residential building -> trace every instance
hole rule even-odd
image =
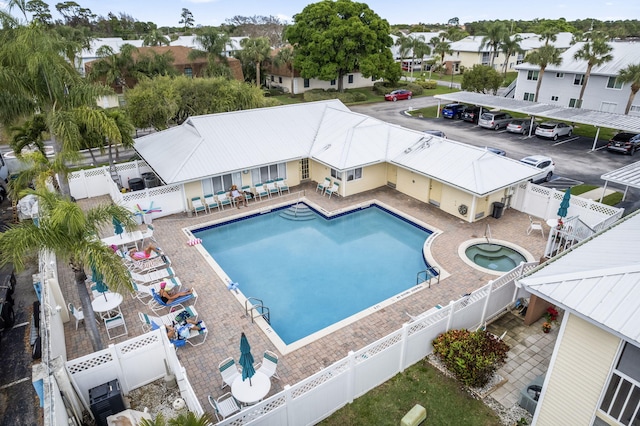
[[[519,285],[535,296],[541,298],[565,311],[552,357],[533,420],[534,425],[634,425],[640,423],[640,253],[636,248],[640,235],[640,213],[635,212],[605,231],[547,262],[519,281]]]
[[[621,70],[632,64],[640,64],[640,44],[632,42],[610,42],[612,60],[599,66],[593,67],[585,89],[581,108],[586,109],[621,114],[625,114],[625,109],[631,93],[631,84],[619,81],[616,77]],[[549,65],[543,75],[538,98],[539,102],[566,107],[577,107],[580,92],[585,80],[585,75],[587,68],[587,62],[583,60],[577,60],[573,57],[585,43],[578,43],[561,54],[562,62],[559,66]],[[518,74],[515,95],[515,99],[534,100],[535,92],[539,76],[539,67],[528,63],[524,63],[516,67]],[[640,98],[636,98],[628,114],[640,116]]]
[[[225,49],[223,53],[227,58],[232,57],[239,51],[243,49],[240,43],[242,39],[250,38],[243,36],[241,37],[230,37],[230,41],[226,44]],[[196,40],[196,36],[191,35],[189,36],[180,36],[175,40],[170,43],[171,46],[183,46],[195,49],[201,49],[202,47]]]
[[[79,57],[76,62],[76,69],[84,76],[86,64],[99,58],[96,52],[101,46],[108,46],[116,53],[118,53],[124,44],[129,44],[138,48],[142,47],[143,41],[141,40],[124,40],[119,37],[113,37],[109,38],[101,38],[91,39],[89,49],[83,49]]]

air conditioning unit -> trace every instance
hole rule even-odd
[[[111,381],[90,389],[89,392],[90,407],[96,422],[97,426],[107,426],[107,417],[121,412],[126,409],[121,389],[118,380],[116,379]]]

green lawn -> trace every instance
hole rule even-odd
[[[492,426],[501,424],[497,415],[481,401],[473,398],[463,390],[458,382],[453,379],[446,377],[429,364],[426,360],[422,360],[401,373],[342,408],[319,424],[326,426],[347,426],[356,425],[397,426],[402,418],[416,403],[426,408],[427,414],[426,424],[432,426],[445,425],[466,426]]]

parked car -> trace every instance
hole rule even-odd
[[[465,121],[470,122],[477,124],[480,114],[480,107],[476,106],[468,106],[464,111],[462,115],[462,119]]]
[[[489,112],[484,112],[480,117],[478,122],[479,126],[495,130],[506,127],[510,123],[513,118],[510,114],[498,111],[498,112],[493,111]]]
[[[506,130],[512,133],[518,133],[524,135],[528,134],[530,130],[531,126],[531,119],[528,119],[514,119],[507,125]],[[534,126],[535,129],[535,123]]]
[[[561,136],[571,136],[573,127],[565,123],[559,122],[542,122],[535,130],[535,135],[539,137],[549,138],[555,140],[556,140]]]
[[[504,156],[506,156],[506,152],[505,151],[498,148],[485,146],[485,149],[497,155]]]
[[[445,139],[447,138],[445,133],[443,131],[439,130],[424,130],[424,133],[437,136]]]
[[[632,155],[638,150],[640,149],[640,134],[631,133],[625,132],[620,132],[613,137],[607,144],[607,150],[610,151],[619,152],[627,154]]]
[[[549,181],[551,178],[555,169],[555,164],[551,158],[546,156],[538,155],[533,155],[524,158],[520,160],[521,162],[535,167],[540,169],[540,173],[531,178],[531,182]]]
[[[412,97],[412,93],[410,90],[402,89],[398,89],[400,90],[395,90],[388,94],[384,95],[386,101],[394,101],[394,102],[398,100],[411,99]]]
[[[463,113],[466,108],[466,105],[457,103],[452,104],[448,104],[443,107],[441,113],[442,113],[442,117],[452,119],[460,119]]]

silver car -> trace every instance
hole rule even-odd
[[[565,136],[570,137],[572,134],[573,127],[567,124],[560,122],[543,122],[536,128],[535,133],[536,136],[541,137],[553,139],[555,141],[561,136]]]
[[[486,112],[481,114],[480,118],[478,122],[479,126],[482,127],[497,130],[501,128],[505,128],[510,123],[513,118],[510,114],[502,112]]]
[[[506,130],[512,133],[518,133],[524,135],[528,134],[530,130],[531,126],[531,119],[514,119],[507,125]]]

